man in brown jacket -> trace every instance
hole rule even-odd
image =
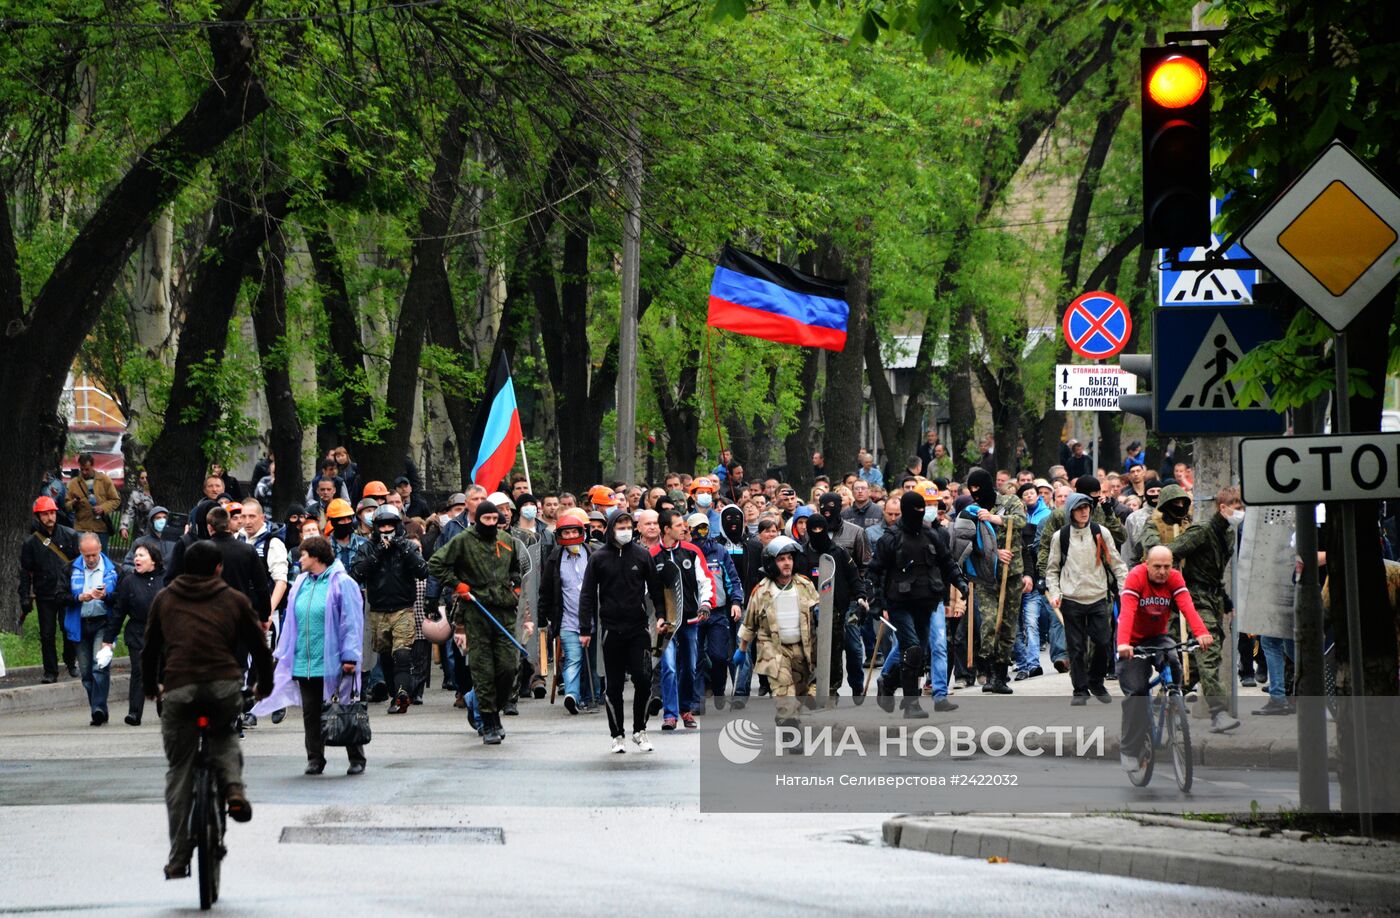
[[[113,529],[109,514],[113,514],[120,508],[121,499],[111,479],[104,473],[95,470],[92,453],[83,453],[78,456],[79,474],[68,481],[65,505],[75,520],[73,528],[79,533],[92,532],[97,534],[105,554]]]
[[[167,879],[188,876],[191,842],[187,830],[197,739],[196,717],[209,717],[210,760],[233,819],[245,823],[253,814],[243,786],[241,752],[233,724],[241,706],[241,678],[243,663],[251,653],[257,679],[256,696],[262,699],[272,692],[273,662],[256,615],[248,598],[221,580],[222,554],[211,541],[198,541],[184,553],[183,572],[155,597],[150,608],[142,657],[144,694],[149,698],[163,697],[162,738],[168,762],[166,793],[171,849],[165,872]]]

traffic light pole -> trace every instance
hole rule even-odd
[[[1362,835],[1369,837],[1374,833],[1371,814],[1370,767],[1364,700],[1359,593],[1359,574],[1356,557],[1355,507],[1351,502],[1341,501],[1336,504],[1340,512],[1341,542],[1342,546],[1350,678],[1349,683],[1354,751],[1354,768],[1356,799]],[[1349,399],[1349,359],[1346,332],[1335,335],[1333,348],[1336,378],[1333,409],[1333,432],[1338,435],[1352,433]]]

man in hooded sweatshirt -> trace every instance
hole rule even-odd
[[[1006,566],[1004,581],[999,568],[996,583],[979,582],[975,591],[976,617],[978,628],[978,656],[989,665],[991,678],[983,687],[983,691],[1010,695],[1009,669],[1020,620],[1021,596],[1034,585],[1032,579],[1024,574],[1021,547],[1022,534],[1026,522],[1024,504],[1015,494],[998,494],[992,475],[984,469],[975,468],[969,473],[967,488],[975,506],[979,524],[989,524],[993,529],[999,563]],[[1003,581],[1007,584],[1003,598],[1000,585]]]
[[[887,528],[876,546],[868,571],[871,585],[882,592],[885,609],[884,616],[896,631],[900,654],[902,704],[906,718],[928,718],[919,701],[919,680],[927,665],[931,664],[935,711],[955,710],[956,705],[947,699],[947,645],[945,616],[937,611],[950,585],[966,594],[965,581],[941,539],[937,538],[930,527],[937,518],[937,505],[927,506],[924,496],[913,490],[901,494],[899,524]]]
[[[193,764],[198,742],[196,716],[209,716],[210,759],[232,819],[246,823],[253,812],[244,790],[240,744],[231,724],[241,709],[240,673],[251,649],[257,697],[264,698],[272,691],[273,662],[251,602],[221,578],[222,556],[217,546],[204,540],[192,544],[184,555],[184,571],[153,599],[149,611],[142,654],[142,682],[147,699],[163,698],[161,732],[167,760],[166,797],[171,845],[165,876],[170,880],[188,875],[192,842],[188,835],[188,812],[193,790]]]
[[[1074,705],[1084,705],[1090,693],[1102,703],[1112,703],[1104,683],[1112,639],[1112,601],[1127,578],[1127,571],[1107,531],[1091,521],[1092,501],[1087,495],[1076,493],[1068,496],[1065,504],[1070,524],[1052,536],[1046,577],[1048,601],[1063,614],[1069,655]]]
[[[484,500],[478,505],[474,526],[439,549],[428,562],[429,573],[438,580],[442,594],[458,598],[454,623],[458,650],[466,649],[483,725],[484,744],[499,745],[505,736],[499,712],[509,702],[518,667],[518,649],[510,638],[514,631],[522,569],[514,538],[499,530],[500,512],[494,504]]]

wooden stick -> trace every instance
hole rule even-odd
[[[1181,658],[1183,670],[1183,682],[1182,691],[1186,692],[1186,687],[1190,682],[1190,664],[1191,658],[1189,653],[1182,653]],[[1179,631],[1179,641],[1184,644],[1187,640],[1187,625],[1184,615],[1178,613]]]
[[[975,618],[974,593],[975,582],[970,580],[967,583],[967,596],[965,616],[967,620],[966,636],[967,652],[967,659],[966,664],[969,670],[974,669],[974,640]]]
[[[868,694],[870,684],[873,674],[875,661],[887,624],[883,616],[880,620],[873,648],[864,683],[863,694]]]
[[[539,648],[539,673],[542,678],[549,678],[548,643],[546,633],[546,629],[537,629],[538,642]]]
[[[1006,594],[1010,563],[1008,562],[1003,565],[995,628],[993,634],[993,640],[995,644],[999,633],[1003,617],[1003,610]],[[1006,522],[1006,545],[1005,550],[1010,551],[1013,531],[1009,518]]]

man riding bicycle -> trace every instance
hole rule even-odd
[[[1153,672],[1153,660],[1133,658],[1134,646],[1144,649],[1174,647],[1176,642],[1170,635],[1174,611],[1185,616],[1192,633],[1203,648],[1211,645],[1213,638],[1195,608],[1181,572],[1174,569],[1171,550],[1162,544],[1150,549],[1144,562],[1129,572],[1122,589],[1117,641],[1119,685],[1125,697],[1121,718],[1120,760],[1125,770],[1134,771],[1145,767],[1146,745],[1150,715],[1147,695]],[[1166,650],[1166,655],[1176,680],[1180,682],[1180,664],[1175,650]]]
[[[210,760],[232,819],[246,823],[253,812],[244,790],[241,752],[233,724],[241,708],[241,679],[244,662],[251,653],[258,699],[269,695],[273,682],[273,663],[257,616],[248,598],[221,580],[222,556],[219,547],[206,540],[191,544],[184,555],[182,573],[154,598],[150,607],[142,663],[143,690],[147,698],[162,697],[161,730],[167,760],[166,795],[171,849],[164,876],[174,879],[188,876],[192,844],[188,834],[188,817],[192,795],[194,762],[198,743],[197,717],[208,717]]]

